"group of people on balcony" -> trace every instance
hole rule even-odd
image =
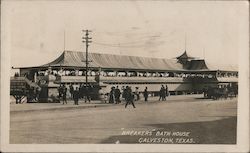
[[[219,77],[238,77],[238,74],[236,73],[218,73],[217,75],[209,73],[208,74],[200,73],[202,74],[196,73],[192,73],[172,72],[143,72],[137,71],[139,72],[133,71],[101,71],[91,70],[88,72],[88,76],[94,76],[113,77],[160,77],[164,78],[168,77],[185,78],[215,78],[216,76]],[[59,76],[84,76],[86,75],[85,71],[75,70],[59,71],[55,70],[53,70],[48,71],[41,71],[36,73],[38,77],[39,76],[45,76],[49,74],[55,75],[56,77]],[[14,75],[17,76],[17,74]]]

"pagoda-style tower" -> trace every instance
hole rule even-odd
[[[188,68],[189,66],[190,61],[194,59],[195,59],[195,58],[188,55],[185,49],[185,52],[181,55],[175,58],[179,61],[178,62],[182,64],[184,68]]]

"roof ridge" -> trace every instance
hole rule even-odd
[[[93,52],[89,52],[89,54],[94,54],[109,55],[120,56],[135,57],[143,58],[154,59],[170,60],[176,60],[174,59],[168,58],[156,57],[152,57],[142,56],[128,55],[115,54],[107,53],[103,53]],[[75,52],[76,53],[85,53],[85,51],[74,51],[66,50],[63,52],[71,53]]]

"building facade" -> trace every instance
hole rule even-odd
[[[68,51],[64,51],[57,59],[44,65],[31,67],[20,67],[20,77],[24,77],[37,84],[42,89],[41,96],[43,100],[58,94],[57,90],[60,84],[64,84],[68,87],[71,83],[74,87],[86,84],[86,74],[88,79],[88,84],[94,87],[93,93],[94,97],[92,98],[97,98],[101,89],[103,93],[108,93],[113,86],[118,86],[120,89],[126,86],[131,86],[132,90],[138,87],[140,93],[147,87],[151,95],[157,95],[160,89],[161,85],[167,85],[170,92],[170,94],[186,94],[201,93],[204,88],[207,87],[216,86],[220,84],[233,85],[237,84],[238,80],[238,72],[237,67],[228,65],[220,67],[207,63],[204,59],[200,59],[188,56],[186,51],[180,56],[174,59],[153,58],[143,57],[106,54],[96,53],[89,53],[89,61],[90,61],[88,70],[86,73],[86,66],[84,61],[86,61],[84,52]]]

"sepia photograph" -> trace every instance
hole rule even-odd
[[[16,149],[10,145],[57,145],[64,144],[59,151],[64,151],[63,147],[74,144],[85,145],[126,145],[134,145],[130,149],[140,145],[152,146],[161,144],[162,148],[175,145],[178,151],[178,146],[215,145],[232,147],[236,150],[242,148],[246,149],[249,139],[244,138],[250,135],[247,128],[249,123],[248,79],[249,25],[249,3],[245,1],[182,1],[106,0],[102,1],[78,0],[57,0],[53,1],[41,0],[2,0],[1,5],[1,49],[1,63],[7,73],[2,73],[1,90],[6,89],[2,94],[5,100],[1,99],[2,119],[7,125],[1,128],[1,134],[7,138],[1,141],[8,144],[6,148]],[[34,147],[26,147],[34,151]],[[86,151],[96,151],[90,149]]]

